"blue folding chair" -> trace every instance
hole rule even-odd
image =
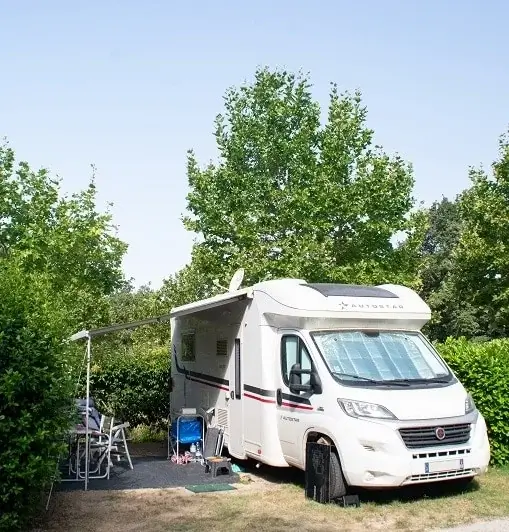
[[[174,454],[178,460],[180,454],[180,446],[199,443],[203,446],[204,438],[204,432],[205,428],[204,419],[201,415],[195,413],[191,414],[179,414],[171,425],[171,428],[169,437]]]

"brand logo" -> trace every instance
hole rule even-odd
[[[444,440],[445,436],[446,436],[445,429],[441,427],[439,427],[435,429],[435,434],[437,439],[440,440]]]
[[[392,310],[397,309],[402,309],[405,307],[400,304],[372,304],[364,303],[366,304],[361,303],[357,304],[353,303],[352,304],[342,301],[339,304],[342,310],[353,309],[357,310],[358,309],[379,309],[383,310],[388,309]]]

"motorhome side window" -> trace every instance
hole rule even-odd
[[[286,335],[282,337],[281,352],[281,357],[283,380],[287,386],[289,383],[289,377],[291,369],[295,364],[300,364],[301,369],[311,369],[312,365],[311,358],[307,349],[304,343],[300,337],[293,335]],[[301,384],[308,384],[310,380],[310,375],[305,374],[301,376]]]
[[[182,361],[195,361],[195,333],[183,333],[181,341]]]

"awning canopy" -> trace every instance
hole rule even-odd
[[[166,314],[138,321],[111,325],[99,328],[87,330],[83,330],[76,333],[69,338],[70,341],[75,341],[87,338],[92,338],[112,332],[140,327],[140,326],[153,324],[170,320],[170,314]]]
[[[103,327],[76,332],[68,339],[71,341],[92,338],[117,331],[136,328],[141,326],[165,322],[174,317],[193,313],[223,305],[251,297],[251,289],[248,288],[221,294],[195,302],[173,308],[170,313],[153,317],[138,321],[115,324]]]
[[[222,293],[212,297],[194,302],[178,307],[172,308],[170,316],[174,317],[186,315],[206,310],[228,304],[233,302],[240,301],[245,299],[252,298],[252,288],[246,288],[230,292]]]

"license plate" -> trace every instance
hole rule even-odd
[[[445,472],[464,469],[464,459],[456,459],[454,460],[448,460],[428,462],[425,463],[425,473],[436,473]]]

